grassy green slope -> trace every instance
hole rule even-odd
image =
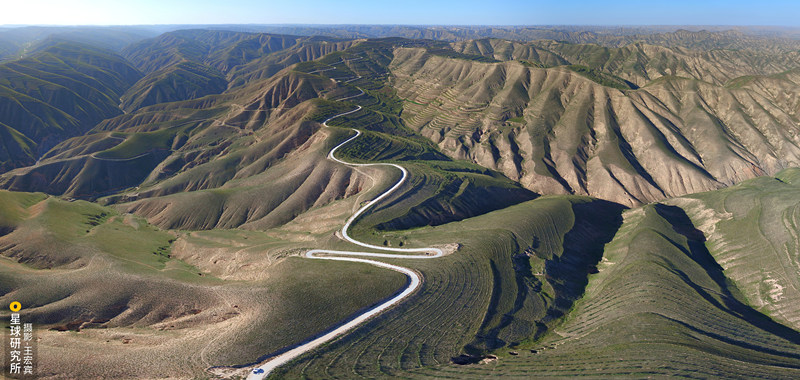
[[[43,338],[38,347],[42,373],[73,377],[98,376],[132,376],[148,378],[161,376],[190,377],[203,376],[205,368],[212,365],[244,364],[256,361],[261,356],[300,342],[309,336],[322,331],[397,291],[407,280],[402,274],[357,264],[323,262],[266,255],[264,241],[271,241],[273,246],[295,247],[298,242],[282,241],[261,232],[252,232],[243,237],[236,231],[216,231],[216,235],[190,238],[196,248],[231,253],[222,260],[248,260],[257,277],[231,276],[221,279],[187,261],[194,258],[182,254],[176,246],[176,239],[187,239],[183,232],[162,230],[149,224],[141,218],[84,201],[69,202],[40,194],[0,191],[0,289],[2,302],[19,301],[24,305],[23,317],[36,325]],[[142,361],[166,355],[184,358],[178,362],[158,360],[150,366],[140,366]],[[92,352],[95,358],[91,366],[78,365],[80,358]],[[64,347],[63,341],[74,342]]]
[[[686,209],[693,222],[709,237],[707,244],[710,252],[725,270],[726,276],[735,282],[751,306],[777,320],[796,329],[800,326],[800,291],[800,280],[797,275],[800,265],[797,255],[800,244],[798,230],[800,183],[797,169],[787,169],[772,177],[761,177],[718,191],[690,195],[669,202]]]
[[[524,346],[517,356],[504,354],[494,363],[463,366],[443,365],[404,374],[413,377],[478,378],[495,375],[510,378],[582,376],[613,377],[681,376],[697,378],[736,377],[796,378],[800,369],[800,334],[773,321],[747,306],[736,288],[724,275],[722,270],[705,248],[703,234],[694,228],[689,219],[679,207],[661,205],[651,205],[625,212],[625,221],[613,240],[606,246],[599,273],[591,276],[584,298],[577,303],[562,326],[554,330],[554,334],[538,344]]]
[[[27,218],[28,214],[27,208],[45,198],[44,194],[30,193],[19,193],[2,190],[0,193],[0,235],[4,235],[9,233],[15,229],[19,224]]]
[[[393,246],[421,246],[456,241],[461,244],[456,252],[437,260],[403,261],[401,265],[409,266],[421,272],[425,279],[420,292],[407,301],[344,337],[284,368],[279,369],[274,378],[330,378],[334,377],[365,378],[404,376],[406,370],[448,362],[453,357],[465,352],[478,353],[535,339],[557,324],[582,292],[588,274],[599,259],[603,244],[610,239],[619,224],[620,206],[580,197],[544,197],[539,199],[457,222],[409,231],[384,232],[361,237],[377,245],[386,240]]]
[[[413,161],[402,163],[410,173],[409,182],[398,189],[398,193],[390,197],[354,226],[355,233],[372,228],[383,230],[402,230],[427,225],[437,225],[478,215],[532,199],[538,196],[496,172],[461,162],[448,162]]]

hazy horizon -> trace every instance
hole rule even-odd
[[[25,27],[141,27],[164,26],[233,26],[237,25],[246,26],[274,26],[279,27],[283,26],[290,27],[302,26],[307,27],[360,26],[380,26],[384,27],[391,26],[420,27],[487,27],[520,28],[530,27],[537,28],[572,27],[599,28],[680,28],[684,27],[697,28],[724,28],[728,27],[735,28],[768,28],[791,29],[800,29],[800,25],[755,25],[733,24],[504,24],[426,24],[404,23],[279,23],[166,23],[144,24],[46,24],[26,23],[22,24],[0,24],[0,27],[8,28]]]
[[[21,3],[7,4],[0,18],[0,25],[7,27],[22,26],[137,26],[160,25],[229,25],[233,24],[272,25],[394,25],[427,26],[549,26],[560,25],[583,26],[724,26],[797,27],[800,23],[795,15],[800,14],[800,4],[784,0],[767,1],[756,4],[740,0],[728,1],[712,0],[703,2],[684,0],[643,4],[637,1],[619,0],[602,2],[583,0],[567,0],[558,2],[501,0],[488,4],[483,1],[428,1],[410,0],[403,3],[376,3],[363,0],[352,0],[333,3],[319,0],[310,0],[300,4],[275,1],[242,0],[225,2],[176,0],[172,1],[154,0],[108,2],[96,0],[79,0],[68,2],[45,0],[32,0]]]

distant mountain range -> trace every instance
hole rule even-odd
[[[796,101],[773,91],[781,87],[786,94],[796,92],[799,55],[796,51],[780,52],[781,41],[754,49],[693,50],[689,46],[716,44],[716,32],[677,32],[669,34],[687,47],[670,47],[676,40],[664,38],[661,46],[638,41],[618,48],[544,40],[523,43],[491,38],[456,42],[399,39],[351,40],[185,29],[132,44],[117,54],[67,42],[50,40],[25,59],[7,62],[6,86],[10,94],[2,122],[6,129],[6,170],[40,161],[39,165],[9,173],[1,180],[9,189],[45,191],[92,198],[142,184],[146,177],[163,181],[183,171],[147,175],[136,162],[136,174],[119,183],[110,176],[106,185],[92,184],[95,176],[64,175],[61,168],[74,160],[97,160],[103,150],[123,141],[108,132],[148,133],[173,124],[176,132],[201,127],[254,129],[300,104],[333,93],[355,91],[302,71],[334,77],[335,72],[288,67],[299,62],[311,62],[340,50],[354,62],[337,69],[342,79],[370,73],[391,76],[390,86],[396,93],[389,101],[402,109],[402,122],[416,138],[432,141],[442,153],[452,158],[470,161],[501,172],[534,192],[585,194],[631,205],[723,187],[758,175],[771,174],[798,163],[798,142],[794,134]],[[168,149],[144,166],[151,170],[175,159]],[[235,173],[190,189],[219,187]],[[99,66],[74,70],[70,59]],[[47,92],[55,74],[65,81]],[[43,61],[44,57],[58,57],[60,68]],[[38,102],[22,106],[22,94]],[[14,79],[23,67],[33,74]],[[79,173],[86,164],[68,165]],[[48,179],[34,186],[31,177]]]

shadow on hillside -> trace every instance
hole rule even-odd
[[[684,281],[709,302],[732,316],[743,320],[761,330],[781,337],[795,344],[800,345],[800,333],[775,321],[747,305],[738,288],[723,274],[723,269],[716,261],[705,246],[706,239],[703,233],[694,227],[691,221],[684,211],[680,207],[658,204],[654,207],[658,214],[672,225],[674,231],[687,238],[690,251],[686,251],[682,245],[672,242],[674,246],[680,249],[693,260],[698,263],[723,291],[724,305],[720,305],[718,301],[709,295],[703,287],[695,283],[684,273],[678,273]],[[713,338],[758,351],[768,352],[775,355],[800,358],[800,355],[796,355],[777,351],[740,341],[734,341],[718,335],[702,331],[696,331]]]
[[[465,347],[465,352],[472,355],[477,355],[506,346],[514,346],[524,341],[537,340],[558,323],[585,291],[589,275],[597,272],[597,265],[602,258],[605,244],[611,241],[622,224],[622,213],[624,206],[604,200],[594,200],[590,202],[572,204],[572,208],[575,218],[574,226],[564,235],[563,251],[560,255],[540,250],[538,246],[538,238],[534,238],[534,247],[518,247],[516,254],[509,258],[514,268],[515,280],[504,279],[494,259],[491,264],[494,281],[492,297],[480,332],[474,341]],[[544,279],[552,290],[553,295],[545,295],[542,289],[544,284],[533,273],[528,255],[533,253],[544,261]],[[507,311],[501,310],[501,299],[504,281],[515,281],[517,291],[514,297],[513,306]],[[532,316],[529,311],[525,311],[526,303],[536,303],[537,298],[544,300],[537,316]],[[503,313],[498,324],[492,326],[486,324],[499,313]]]

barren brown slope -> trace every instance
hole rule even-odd
[[[364,40],[332,41],[321,39],[317,37],[302,41],[295,45],[286,49],[272,53],[232,68],[229,74],[230,87],[239,86],[260,79],[268,78],[284,68],[297,63],[311,61],[319,59],[330,53],[341,51],[356,45]]]
[[[522,60],[540,64],[544,66],[554,66],[571,64],[566,59],[553,52],[529,43],[523,43],[491,38],[484,38],[486,39],[471,40],[456,42],[450,44],[454,51],[465,54],[471,54],[489,57],[502,61],[515,60]]]
[[[158,103],[185,100],[198,98],[206,95],[222,93],[227,87],[228,82],[221,73],[207,66],[189,61],[184,61],[154,72],[141,79],[120,98],[120,107],[127,112]]]
[[[397,49],[391,67],[399,97],[406,100],[403,115],[409,126],[433,140],[450,156],[468,159],[484,166],[498,170],[535,192],[586,194],[630,205],[717,188],[800,163],[799,130],[794,110],[782,108],[794,104],[792,100],[775,101],[777,94],[756,82],[745,89],[727,88],[695,80],[667,77],[639,90],[623,91],[603,86],[566,68],[540,69],[516,62],[486,63],[432,56],[421,49]],[[770,77],[796,93],[800,89],[789,74]]]
[[[569,64],[585,66],[618,76],[639,86],[644,86],[649,82],[664,76],[677,76],[698,79],[718,85],[722,85],[733,79],[747,75],[775,74],[798,67],[800,63],[800,55],[796,51],[782,52],[774,52],[758,49],[733,50],[729,49],[710,49],[694,50],[682,47],[667,47],[641,42],[637,42],[618,47],[608,47],[591,44],[574,44],[547,40],[530,42],[526,44],[494,39],[485,39],[452,43],[454,51],[491,57],[500,60],[526,60],[546,66],[552,66]]]
[[[318,123],[302,120],[310,112],[315,112],[316,106],[312,103],[305,103],[294,108],[285,116],[254,132],[250,146],[239,150],[227,148],[208,161],[193,167],[186,157],[177,152],[156,168],[142,184],[141,190],[116,199],[127,202],[136,201],[119,206],[126,210],[146,217],[152,222],[162,227],[188,229],[232,228],[239,227],[263,229],[285,224],[304,211],[359,192],[372,186],[367,177],[359,175],[350,168],[342,167],[325,159],[327,152],[331,147],[331,131],[322,129]],[[172,170],[177,172],[175,176],[170,176]],[[199,210],[197,204],[204,204]]]
[[[142,188],[118,200],[128,201],[190,191],[217,188],[234,179],[242,179],[262,173],[290,152],[300,150],[316,151],[320,143],[324,145],[324,137],[316,136],[320,124],[306,120],[319,108],[314,103],[305,101],[319,97],[320,93],[329,89],[335,84],[327,79],[288,70],[285,74],[259,84],[254,88],[227,96],[151,107],[136,113],[109,120],[98,126],[92,134],[67,141],[53,150],[40,164],[9,173],[3,180],[5,187],[48,192],[72,196],[93,198],[135,187]],[[245,216],[220,217],[228,222],[208,221],[199,212],[195,218],[184,218],[185,214],[169,222],[159,219],[162,225],[185,228],[211,228],[218,226],[235,227],[251,219],[256,220],[264,216],[259,212],[247,212],[263,199],[240,194],[237,199],[253,206],[241,206]],[[309,202],[288,214],[295,215],[314,204],[312,194],[301,198]],[[198,194],[191,199],[213,197],[218,200],[224,191],[220,189],[219,194]],[[188,213],[197,208],[185,197],[183,212]],[[265,214],[280,205],[267,202]],[[208,203],[207,212],[216,214],[215,203]],[[348,184],[330,198],[342,197]],[[150,216],[167,212],[162,206],[157,212],[143,213]],[[178,202],[173,198],[169,201],[172,210]],[[312,160],[305,162],[307,168],[314,169]],[[135,207],[151,210],[140,203]],[[300,186],[301,183],[290,182],[289,186]],[[257,185],[244,183],[240,186],[253,187]],[[295,188],[282,192],[293,194]],[[304,175],[296,178],[309,179]]]
[[[318,59],[331,52],[347,48],[358,42],[316,37],[305,37],[224,31],[194,30],[182,30],[169,33],[131,45],[124,50],[123,54],[147,74],[123,95],[121,107],[128,112],[157,103],[188,100],[211,94],[219,94],[232,87],[236,87],[275,75],[281,70],[295,63]]]
[[[374,187],[383,181],[387,173],[364,175],[326,160],[327,151],[352,132],[348,129],[321,129],[321,120],[354,108],[353,104],[324,100],[360,95],[366,99],[365,109],[353,115],[345,125],[371,129],[358,143],[340,152],[362,159],[379,159],[373,150],[393,159],[447,160],[431,143],[404,127],[396,116],[369,109],[400,109],[383,104],[384,83],[364,80],[366,93],[351,85],[338,82],[320,74],[329,74],[324,69],[341,62],[345,57],[335,53],[318,62],[287,68],[271,78],[215,95],[189,101],[158,104],[102,122],[90,134],[66,141],[51,151],[39,165],[8,173],[2,180],[2,186],[13,189],[31,189],[112,203],[123,203],[118,209],[136,213],[163,228],[191,229],[236,228],[269,228],[285,224],[309,210]],[[392,226],[414,226],[460,219],[532,198],[534,194],[494,172],[461,164],[432,167],[423,163],[418,169],[426,180],[409,190],[425,196],[412,197],[414,202],[397,202],[405,216],[392,214],[377,223],[398,219]],[[347,62],[330,75],[356,77],[347,65],[352,65],[366,76],[381,65],[361,56],[348,54]],[[433,220],[414,216],[430,214],[435,209],[443,212]],[[379,54],[386,64],[391,59]]]
[[[132,62],[141,70],[148,74],[187,60],[193,62],[206,64],[220,71],[224,72],[235,66],[256,58],[261,55],[288,48],[307,37],[262,34],[227,31],[201,30],[181,30],[165,33],[157,37],[138,42],[123,49],[122,55]]]

